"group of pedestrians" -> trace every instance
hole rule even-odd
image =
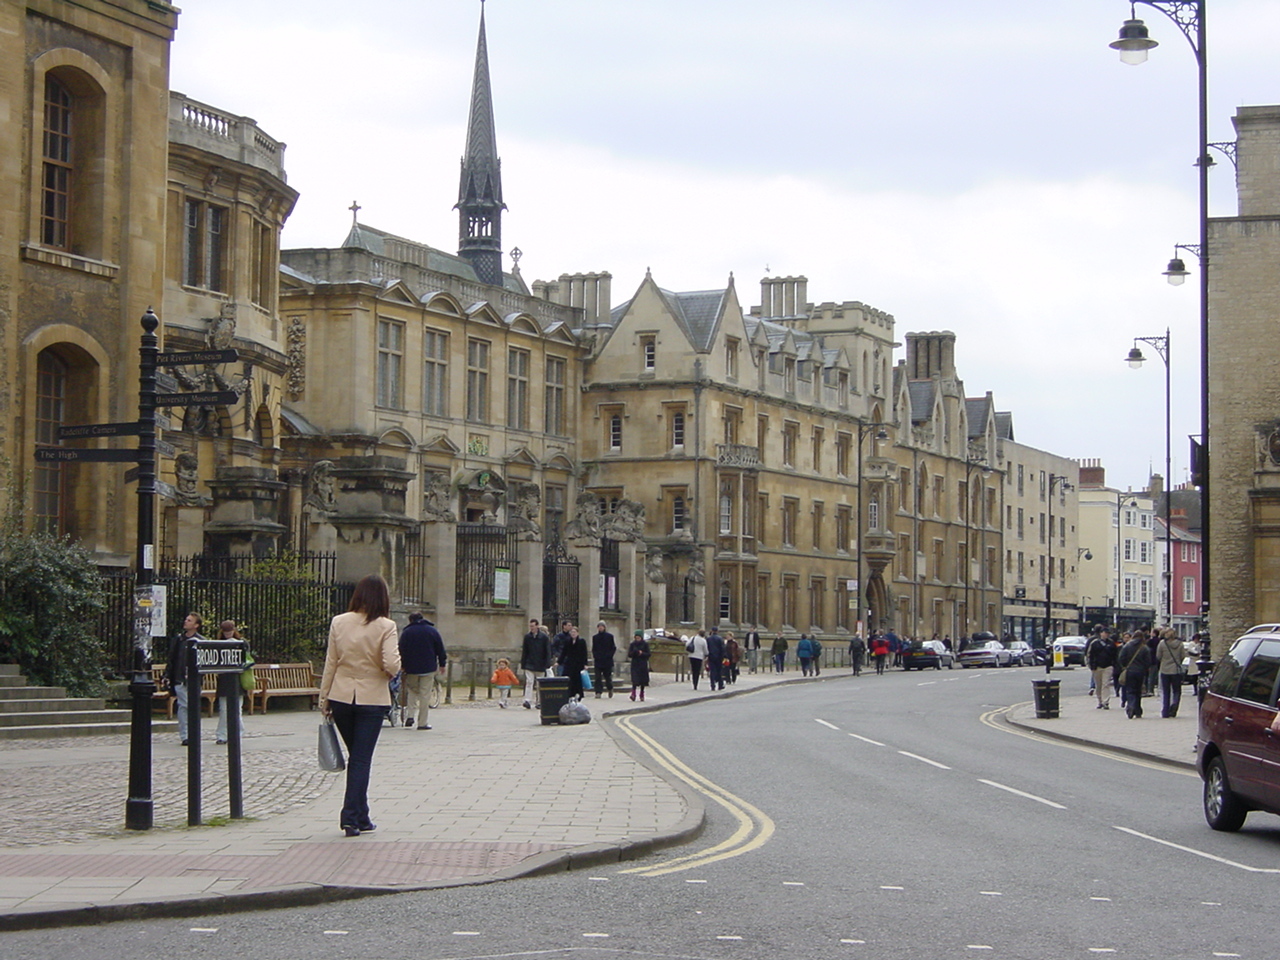
[[[1093,692],[1097,700],[1096,709],[1109,709],[1112,692],[1117,694],[1128,719],[1141,718],[1143,714],[1142,698],[1161,691],[1161,718],[1175,718],[1181,703],[1182,689],[1188,677],[1197,673],[1196,661],[1201,651],[1199,633],[1184,643],[1170,627],[1151,631],[1141,629],[1115,636],[1109,628],[1102,627],[1092,635],[1085,649],[1086,665],[1091,672]]]

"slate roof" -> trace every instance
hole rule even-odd
[[[933,414],[935,381],[931,380],[910,380],[907,385],[910,402],[911,416],[912,421],[919,422],[930,419]]]
[[[1008,411],[1003,412],[997,411],[995,415],[996,427],[996,434],[999,439],[1014,440],[1013,419],[1012,413]]]
[[[726,289],[677,293],[660,289],[660,292],[677,320],[682,326],[697,352],[706,352],[710,347],[723,306]]]
[[[966,417],[968,424],[968,438],[982,437],[985,432],[988,417],[992,404],[990,397],[985,396],[977,398],[966,398],[965,403]]]

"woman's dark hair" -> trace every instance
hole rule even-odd
[[[390,607],[389,591],[385,581],[380,575],[374,574],[365,577],[359,581],[354,589],[348,611],[364,613],[366,623],[389,615]]]

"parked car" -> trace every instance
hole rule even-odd
[[[993,639],[989,640],[971,642],[969,646],[959,654],[958,661],[963,668],[975,666],[999,666],[1008,667],[1014,665],[1014,654],[998,640]]]
[[[1053,648],[1055,652],[1055,661],[1057,652],[1061,651],[1064,665],[1076,664],[1085,665],[1085,651],[1088,641],[1087,637],[1079,636],[1066,636],[1057,638],[1053,643]]]
[[[1280,678],[1280,626],[1269,624],[1255,627],[1239,639],[1217,665],[1200,708],[1196,748],[1198,769],[1203,780],[1203,810],[1208,825],[1215,830],[1230,831],[1238,830],[1252,809],[1280,815],[1280,716],[1277,708]]]
[[[1033,666],[1037,663],[1036,651],[1030,645],[1023,641],[1014,641],[1009,644],[1008,649],[1014,658],[1014,662],[1020,666]]]
[[[903,654],[903,670],[932,668],[941,670],[943,666],[951,670],[955,662],[952,654],[941,641],[932,640],[914,642]]]

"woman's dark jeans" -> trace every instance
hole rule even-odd
[[[350,704],[330,701],[329,705],[335,725],[348,751],[346,789],[340,820],[340,826],[368,829],[371,824],[367,795],[373,754],[388,708],[381,705]]]

